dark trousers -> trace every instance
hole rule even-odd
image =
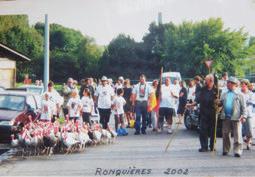
[[[90,119],[91,113],[85,112],[82,113],[83,122],[85,123],[89,123],[90,126],[91,124],[91,120]]]
[[[136,118],[135,126],[136,132],[140,132],[140,130],[143,132],[145,132],[146,128],[147,112],[147,101],[141,101],[143,102],[137,101],[136,104],[135,108]],[[141,117],[142,119],[142,128],[141,125]]]
[[[161,128],[162,130],[164,122],[164,117],[166,121],[167,121],[168,125],[172,125],[173,120],[172,116],[173,117],[174,110],[173,108],[161,107],[159,110],[159,124],[158,122],[159,128]]]
[[[63,108],[64,118],[68,113],[68,108]]]
[[[53,124],[56,120],[57,119],[59,118],[59,115],[53,115],[52,119],[51,120],[51,121]]]
[[[103,129],[107,129],[108,127],[108,123],[110,119],[111,111],[111,109],[104,109],[98,108],[100,117],[100,123],[102,124],[103,128]]]
[[[147,118],[146,123],[147,121],[147,126],[151,126],[152,125],[152,121],[151,112],[148,112],[147,114]]]
[[[200,117],[200,128],[199,137],[202,150],[203,149],[208,149],[208,138],[210,138],[210,144],[209,146],[211,150],[213,149],[214,145],[214,134],[215,120],[215,116],[213,115],[205,115],[201,114]]]

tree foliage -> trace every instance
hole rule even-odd
[[[169,23],[156,25],[155,23],[152,23],[149,28],[149,32],[143,38],[143,43],[138,43],[128,37],[121,35],[119,36],[110,43],[102,58],[103,67],[112,68],[104,71],[110,74],[119,75],[123,73],[127,74],[130,71],[136,74],[140,72],[146,73],[149,69],[149,77],[155,77],[155,73],[159,73],[159,69],[162,65],[165,71],[180,71],[184,77],[192,77],[198,74],[206,75],[208,72],[204,64],[205,60],[213,60],[212,69],[217,72],[222,72],[227,71],[235,75],[242,75],[240,64],[242,59],[246,58],[253,48],[249,47],[247,48],[246,42],[248,35],[242,31],[242,29],[235,31],[228,29],[224,29],[223,21],[219,18],[216,19],[213,18],[199,22],[184,22],[179,25],[176,25],[171,22]],[[141,47],[142,52],[140,56],[135,52]],[[135,64],[130,62],[131,58],[136,60]]]
[[[63,82],[69,77],[73,77],[79,79],[92,75],[96,77],[97,73],[98,63],[103,51],[102,47],[97,46],[92,38],[85,36],[79,31],[56,24],[50,24],[50,79],[59,82]],[[30,26],[28,22],[28,17],[25,15],[12,15],[10,16],[0,16],[0,42],[24,54],[30,58],[32,62],[18,63],[17,68],[18,79],[21,80],[24,74],[28,73],[33,76],[33,79],[43,79],[43,49],[44,23],[37,23],[33,26]]]
[[[5,16],[0,16],[0,42],[6,45],[31,58],[31,62],[22,63],[18,62],[17,65],[17,76],[19,80],[23,77],[24,73],[34,73],[33,66],[37,63],[39,58],[42,54],[43,45],[42,41],[43,39],[41,35],[32,27],[30,27],[28,21],[28,17],[25,15],[9,15]]]
[[[220,73],[226,71],[232,75],[243,76],[246,74],[245,69],[252,70],[252,65],[255,54],[255,37],[250,37],[240,29],[237,30],[225,29],[223,21],[219,18],[213,18],[197,22],[185,21],[177,25],[171,22],[164,24],[151,23],[141,42],[137,42],[131,37],[121,33],[106,46],[98,46],[92,38],[83,34],[79,31],[56,24],[50,24],[50,79],[57,82],[63,82],[69,77],[73,77],[79,79],[90,76],[97,77],[104,75],[115,78],[121,75],[133,79],[137,79],[139,74],[144,73],[150,78],[154,78],[158,77],[160,69],[163,65],[165,71],[180,71],[183,77],[192,77],[197,74],[204,75],[208,73],[203,61],[209,59],[213,60],[212,70]],[[31,58],[31,62],[27,62],[22,64],[18,63],[18,78],[22,77],[24,73],[34,74],[37,79],[43,79],[43,47],[44,23],[37,23],[33,26],[29,25],[27,16],[23,15],[13,15],[11,16],[0,16],[0,41],[10,47],[26,55]]]

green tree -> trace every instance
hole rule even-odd
[[[18,80],[24,79],[23,78],[24,73],[34,74],[32,65],[33,66],[38,62],[38,58],[42,55],[43,44],[42,43],[42,37],[34,28],[29,26],[28,19],[29,18],[25,15],[13,15],[9,16],[0,16],[0,42],[27,56],[31,59],[31,62],[27,62],[23,63],[19,62],[17,64],[17,76]]]
[[[90,76],[96,76],[98,69],[98,62],[102,54],[103,48],[96,45],[94,39],[84,35],[79,31],[56,24],[51,24],[50,27],[50,76],[53,81],[62,82],[66,81],[67,77],[72,77],[79,80],[85,77]],[[36,30],[42,35],[44,34],[44,23],[37,23],[35,26]],[[42,71],[39,72],[42,73]]]
[[[109,45],[107,47],[100,61],[100,69],[101,75],[106,75],[114,78],[115,80],[118,76],[122,75],[126,77],[133,78],[133,79],[137,78],[139,74],[143,73],[148,74],[152,72],[149,68],[151,62],[144,57],[146,53],[145,52],[144,47],[142,43],[137,43],[129,36],[123,35],[125,34],[120,34],[120,35],[111,41]]]
[[[79,72],[79,76],[82,78],[90,76],[94,77],[98,77],[99,63],[99,61],[103,53],[104,49],[104,47],[97,46],[93,39],[89,37],[85,37],[82,41],[78,47],[77,52],[78,58],[78,62],[80,67]]]
[[[191,77],[197,74],[206,74],[207,72],[204,65],[204,61],[210,57],[213,61],[213,70],[219,72],[228,71],[232,74],[237,74],[235,73],[236,67],[235,62],[245,57],[246,55],[244,51],[245,42],[247,38],[247,34],[244,33],[241,29],[238,31],[230,31],[230,29],[224,29],[224,24],[220,18],[216,19],[211,18],[203,21],[194,23],[190,22],[184,22],[179,25],[175,25],[171,23],[167,24],[165,36],[166,42],[166,47],[165,51],[166,53],[166,57],[162,59],[165,66],[169,66],[171,70],[175,70],[180,71],[183,75],[187,77]]]

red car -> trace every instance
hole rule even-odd
[[[8,91],[2,91],[4,92],[0,92],[0,143],[9,143],[11,139],[11,134],[14,134],[21,130],[22,126],[23,126],[30,121],[32,121],[39,118],[40,116],[40,108],[41,100],[37,98],[39,97],[37,95],[30,93],[26,92]]]

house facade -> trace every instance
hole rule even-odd
[[[16,62],[19,61],[23,62],[28,61],[30,61],[30,59],[22,54],[10,48],[5,45],[0,43],[0,86],[7,88],[15,87],[16,81]]]

